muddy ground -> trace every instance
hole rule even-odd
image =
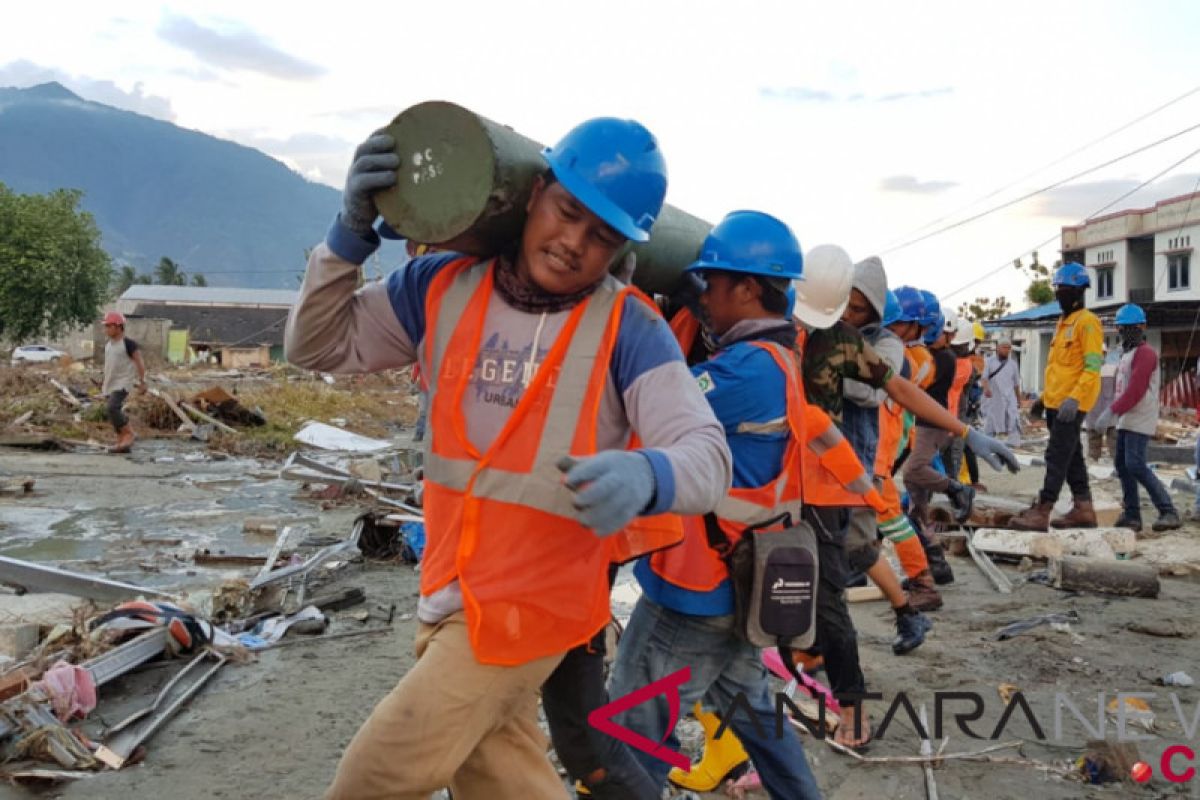
[[[945,589],[946,607],[934,614],[935,628],[924,646],[903,658],[891,655],[892,613],[879,601],[852,606],[869,687],[885,698],[869,707],[876,727],[900,691],[934,718],[936,692],[976,692],[985,704],[981,720],[967,723],[979,736],[990,737],[1004,709],[998,687],[1009,683],[1021,689],[1045,737],[1055,738],[1054,696],[1064,692],[1095,726],[1097,693],[1146,692],[1154,717],[1153,733],[1136,745],[1155,773],[1148,785],[1088,786],[1066,776],[1090,737],[1068,710],[1058,741],[1041,740],[1023,714],[1015,714],[996,740],[973,740],[956,727],[951,712],[967,709],[962,701],[947,703],[943,712],[945,753],[975,751],[1000,742],[1019,741],[1021,746],[990,754],[1009,763],[945,760],[934,772],[940,798],[1042,798],[1174,796],[1192,793],[1191,784],[1170,784],[1159,772],[1159,756],[1169,744],[1197,744],[1192,718],[1200,701],[1200,689],[1155,686],[1155,679],[1180,669],[1200,679],[1200,640],[1194,610],[1200,603],[1200,585],[1191,578],[1164,578],[1158,600],[1067,594],[1025,580],[1031,575],[1010,564],[1003,569],[1017,585],[1013,595],[1000,595],[967,558],[952,558],[957,581]],[[0,797],[50,797],[125,800],[129,798],[319,798],[344,747],[372,706],[410,666],[418,576],[409,565],[359,563],[339,571],[332,586],[365,588],[370,618],[362,622],[335,611],[331,633],[386,626],[389,632],[284,648],[261,654],[251,663],[226,665],[197,698],[151,740],[142,764],[73,783],[29,788],[0,787]],[[0,470],[38,478],[34,495],[0,498],[0,553],[60,564],[154,586],[199,590],[248,571],[197,569],[188,556],[199,546],[248,553],[264,553],[272,540],[240,532],[245,516],[283,516],[299,520],[314,534],[344,536],[359,508],[352,503],[328,509],[295,497],[297,485],[271,476],[279,462],[253,459],[198,460],[205,446],[173,439],[140,443],[133,456],[0,450]],[[859,763],[808,737],[808,757],[828,798],[925,798],[923,771],[915,765]],[[175,668],[146,669],[105,687],[90,729],[99,731],[153,694]],[[866,754],[871,758],[916,755],[920,742],[902,709]],[[1006,641],[995,641],[994,632],[1009,622],[1052,611],[1076,611],[1079,621],[1062,630],[1044,626]],[[1030,467],[1017,476],[983,475],[993,494],[1027,499],[1041,481],[1042,468]],[[1174,626],[1179,636],[1157,636],[1129,629],[1147,625]],[[1183,545],[1196,546],[1200,527],[1190,526],[1175,538]],[[1112,480],[1098,483],[1098,493],[1116,491]],[[1181,725],[1170,694],[1174,693],[1186,718]],[[395,604],[390,625],[382,608]]]

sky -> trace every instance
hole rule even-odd
[[[637,118],[658,136],[671,173],[667,202],[714,222],[730,210],[750,208],[771,212],[791,225],[806,250],[823,243],[841,244],[855,259],[881,254],[891,283],[923,286],[954,302],[1006,294],[1018,309],[1026,282],[1010,264],[1037,247],[1043,264],[1057,259],[1059,230],[1099,212],[1141,207],[1200,188],[1200,128],[948,231],[938,229],[1088,170],[1200,123],[1200,61],[1194,56],[1200,4],[1192,2],[797,2],[527,2],[355,2],[308,6],[276,2],[85,3],[67,0],[8,6],[0,46],[0,86],[29,86],[55,79],[82,96],[260,149],[313,180],[340,188],[356,144],[411,104],[433,99],[450,100],[547,144],[589,116]]]

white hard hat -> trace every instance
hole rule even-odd
[[[807,325],[820,329],[830,328],[840,319],[848,303],[853,279],[853,263],[848,253],[840,247],[826,244],[815,247],[806,254],[803,265],[803,276],[794,282],[796,294],[795,316]]]
[[[961,320],[957,329],[951,343],[953,345],[973,344],[975,340],[974,337],[974,330],[973,325],[967,324],[963,324]]]
[[[943,308],[942,313],[944,318],[943,333],[956,333],[959,328],[959,321],[957,313],[953,310],[949,308]]]

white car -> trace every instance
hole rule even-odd
[[[26,345],[15,348],[12,353],[11,360],[12,364],[41,362],[46,363],[54,363],[64,357],[66,353],[44,345]]]

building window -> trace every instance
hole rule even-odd
[[[1168,255],[1167,263],[1168,267],[1168,290],[1182,290],[1190,288],[1190,253]]]
[[[1113,277],[1114,271],[1112,267],[1097,269],[1096,292],[1097,300],[1111,299],[1114,293],[1113,288]]]

